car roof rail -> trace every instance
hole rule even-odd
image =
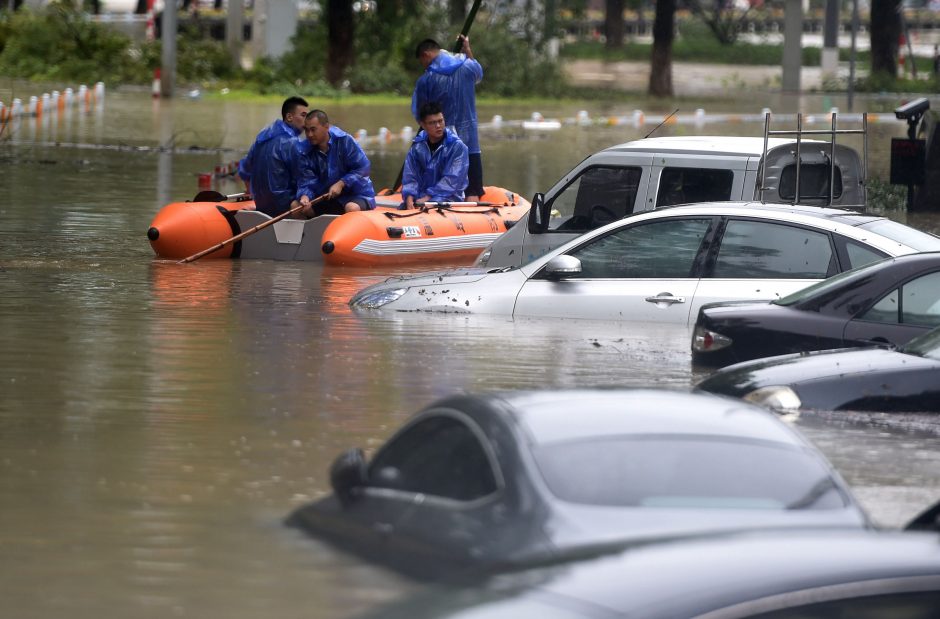
[[[867,113],[862,113],[862,129],[837,129],[837,122],[838,113],[833,110],[831,114],[831,129],[803,129],[803,113],[797,113],[797,126],[795,130],[771,130],[770,125],[772,113],[765,110],[764,137],[763,153],[761,158],[758,190],[760,202],[765,204],[765,192],[772,189],[766,186],[765,178],[769,140],[770,136],[795,136],[796,152],[795,188],[791,204],[798,204],[801,198],[800,187],[801,143],[804,136],[829,136],[829,194],[826,206],[832,206],[834,198],[835,165],[835,155],[837,135],[854,134],[862,134],[863,144],[863,164],[860,176],[860,182],[863,187],[867,186],[868,162],[868,149],[867,145],[868,131],[868,124]]]

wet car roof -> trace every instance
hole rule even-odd
[[[561,441],[574,441],[628,435],[686,436],[693,435],[729,436],[797,445],[803,445],[802,441],[773,416],[730,399],[717,398],[707,401],[688,393],[656,390],[606,390],[598,389],[556,393],[534,392],[501,397],[512,407],[514,416],[528,431],[532,439],[539,444]]]

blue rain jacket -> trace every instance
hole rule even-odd
[[[240,161],[238,172],[240,177],[248,183],[258,210],[273,217],[288,210],[296,192],[297,184],[291,172],[293,150],[298,139],[299,132],[282,120],[276,120],[270,125],[261,130],[245,157]]]
[[[337,200],[348,201],[355,198],[363,198],[372,209],[375,205],[375,192],[370,176],[370,161],[354,138],[338,127],[331,125],[329,129],[330,136],[328,149],[325,154],[304,138],[295,143],[295,148],[293,172],[298,183],[296,198],[306,195],[311,199],[323,194],[335,183],[341,179],[346,185]]]
[[[427,195],[433,201],[463,201],[464,191],[468,184],[469,159],[467,146],[448,128],[445,132],[443,143],[432,154],[425,131],[421,130],[414,139],[405,161],[402,178],[402,196],[404,200],[409,195],[417,199]]]
[[[417,81],[413,94],[412,105],[412,114],[419,122],[418,111],[425,102],[436,101],[441,105],[447,125],[453,128],[472,154],[481,153],[478,136],[478,123],[475,105],[475,85],[481,81],[483,76],[482,66],[474,59],[467,58],[464,54],[452,54],[442,49],[440,54],[433,60],[424,73]]]

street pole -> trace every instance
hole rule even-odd
[[[782,62],[782,88],[784,92],[799,92],[801,88],[800,84],[801,56],[802,51],[801,42],[803,19],[802,0],[785,0],[784,31],[784,46]]]
[[[847,100],[848,111],[853,112],[854,87],[856,71],[857,45],[857,34],[859,27],[859,11],[858,0],[852,0],[851,46]]]
[[[175,2],[165,2],[161,23],[162,61],[160,92],[163,99],[172,97],[175,85],[176,54],[177,14]]]

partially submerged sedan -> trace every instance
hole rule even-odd
[[[768,302],[738,302],[707,305],[701,309],[697,318],[691,344],[693,361],[698,364],[721,365],[759,358],[798,352],[878,344],[900,345],[940,325],[940,251],[905,255],[870,264],[835,276],[780,299]]]
[[[472,587],[436,586],[366,615],[378,619],[603,619],[622,618],[655,619],[936,619],[940,610],[940,539],[937,534],[888,531],[837,531],[829,530],[771,530],[734,533],[627,546],[609,555],[502,575]]]
[[[817,450],[771,412],[739,401],[701,394],[648,390],[574,390],[452,397],[433,404],[406,423],[367,463],[360,449],[341,454],[330,472],[335,494],[294,511],[288,522],[342,547],[417,577],[439,577],[455,569],[515,567],[596,552],[623,542],[764,527],[809,527],[866,528],[870,523],[840,477]]]
[[[736,397],[778,410],[798,410],[802,409],[889,412],[940,412],[940,326],[896,349],[871,347],[867,348],[841,349],[778,356],[739,363],[719,370],[698,384],[697,390]]]
[[[782,297],[819,280],[883,258],[922,251],[940,251],[940,238],[887,219],[843,210],[801,206],[725,202],[664,208],[623,219],[590,232],[522,266],[492,270],[470,269],[393,278],[360,291],[349,302],[355,308],[412,311],[434,311],[657,322],[688,324],[705,303],[742,299],[773,299]]]

